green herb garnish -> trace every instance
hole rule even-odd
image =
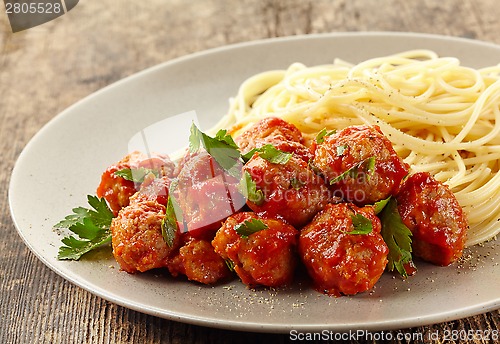
[[[242,223],[238,224],[234,227],[235,231],[243,238],[246,238],[252,234],[268,228],[268,227],[263,221],[256,219],[252,219],[250,220],[246,220]]]
[[[328,131],[327,132],[326,128],[323,128],[317,135],[315,141],[316,139],[316,143],[320,144],[324,142],[325,138],[332,135],[336,133],[336,130]]]
[[[376,160],[375,157],[370,157],[356,164],[336,177],[330,181],[330,186],[336,183],[349,177],[353,178],[353,179],[357,178],[360,172],[365,172],[368,180],[373,173],[375,168],[375,164]]]
[[[375,202],[373,205],[374,210],[375,214],[379,214],[385,207],[391,198],[391,196],[388,197],[388,198]]]
[[[169,247],[173,247],[174,242],[177,235],[178,229],[178,217],[182,220],[182,211],[175,200],[173,195],[174,191],[178,184],[178,180],[173,180],[171,184],[170,184],[165,216],[161,222],[161,226],[162,236],[165,241]]]
[[[299,190],[301,187],[305,185],[306,184],[297,178],[291,178],[290,180],[290,184],[295,190]]]
[[[256,184],[248,171],[245,171],[239,185],[239,190],[245,198],[259,206],[263,203],[265,198],[262,190],[257,189]]]
[[[402,277],[407,278],[408,274],[405,268],[405,264],[412,264],[412,249],[411,245],[412,241],[412,233],[403,222],[397,208],[397,203],[395,199],[391,198],[380,215],[382,227],[381,233],[385,242],[389,249],[387,270],[392,271],[397,270]]]
[[[231,272],[235,271],[235,265],[233,261],[230,259],[228,258],[224,260],[226,265]]]
[[[367,159],[366,160],[366,168],[367,178],[370,179],[371,175],[374,173],[375,169],[375,165],[376,161],[375,157],[371,157]]]
[[[198,151],[201,146],[214,158],[217,163],[233,177],[239,178],[241,170],[240,152],[236,144],[232,138],[227,132],[226,130],[219,130],[213,138],[200,131],[193,122],[190,131],[191,133],[189,139],[189,150],[193,153]]]
[[[337,146],[336,150],[337,156],[342,156],[347,148],[348,148],[348,145],[346,144],[338,146]]]
[[[113,217],[113,213],[109,208],[104,199],[99,199],[97,196],[87,196],[88,202],[92,209],[80,207],[73,209],[73,214],[66,216],[65,219],[56,224],[53,228],[62,229],[67,229],[78,236],[67,236],[61,240],[64,245],[60,247],[57,258],[60,260],[78,260],[86,253],[110,242],[111,240],[111,233],[109,229]]]
[[[253,156],[255,152],[258,152],[260,157],[272,163],[277,164],[286,164],[292,156],[292,153],[285,152],[277,149],[271,144],[266,144],[261,147],[253,149],[246,153],[241,156],[245,162],[249,160]]]
[[[141,167],[135,169],[127,168],[116,171],[114,174],[125,179],[129,181],[132,181],[138,183],[142,183],[147,175],[151,174],[151,173],[155,175],[155,177],[159,177],[160,174],[158,170],[150,169]]]
[[[354,214],[356,215],[351,215],[351,218],[354,229],[351,231],[346,232],[346,233],[351,234],[368,234],[372,232],[373,228],[373,226],[370,220],[361,214]]]

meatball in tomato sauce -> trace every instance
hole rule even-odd
[[[360,206],[371,204],[395,194],[398,190],[402,180],[408,173],[408,167],[397,154],[394,150],[391,143],[382,133],[379,127],[361,126],[351,126],[324,138],[324,142],[313,145],[314,155],[312,165],[322,175],[335,191],[335,195],[342,198],[348,202],[352,202]]]
[[[374,212],[372,207],[359,208],[353,204],[346,203],[330,204],[315,216],[311,223],[302,229],[299,240],[299,253],[318,291],[335,296],[352,295],[369,290],[373,287],[383,273],[387,263],[388,248],[380,234],[381,224]]]
[[[218,254],[234,266],[234,270],[240,278],[243,283],[249,286],[261,286],[276,287],[286,285],[292,282],[296,265],[296,248],[298,236],[298,230],[278,219],[263,218],[254,213],[248,212],[242,212],[233,215],[228,218],[217,232],[212,244]],[[254,219],[266,228],[251,233],[240,232],[241,228]]]
[[[270,217],[278,217],[283,219],[296,228],[300,228],[310,221],[317,212],[325,207],[330,200],[330,193],[322,177],[315,174],[309,167],[307,163],[300,159],[293,156],[284,164],[272,163],[260,156],[259,153],[255,153],[253,157],[245,164],[243,171],[249,175],[256,186],[258,192],[262,192],[262,198],[255,200],[251,199],[247,200],[247,204],[255,213],[262,213]]]
[[[205,284],[214,284],[219,281],[225,279],[231,275],[226,263],[215,251],[210,241],[191,238],[180,248],[177,254],[171,260],[168,264],[168,268],[172,276],[185,275],[190,281],[194,281]]]
[[[166,267],[170,257],[179,245],[179,236],[175,235],[173,247],[168,246],[162,235],[161,223],[165,215],[165,206],[156,201],[144,200],[138,199],[136,203],[133,196],[129,205],[121,209],[116,217],[112,219],[110,229],[112,236],[112,242],[113,254],[122,269],[129,273],[142,272],[152,269]]]
[[[130,202],[149,201],[155,201],[162,205],[166,206],[168,199],[168,193],[169,187],[171,183],[171,178],[167,177],[155,178],[154,175],[149,175],[145,179],[140,186],[139,190],[130,198]]]
[[[303,160],[307,162],[313,157],[310,151],[304,144],[305,142],[301,132],[296,126],[281,119],[276,117],[268,117],[261,120],[242,133],[240,136],[236,137],[235,142],[238,146],[242,154],[246,154],[253,149],[269,144],[282,151],[292,153],[299,157]]]
[[[172,188],[172,194],[182,211],[182,215],[186,225],[186,229],[192,236],[211,240],[225,218],[236,212],[246,204],[244,198],[238,191],[239,180],[231,176],[221,168],[214,158],[205,151],[187,155],[178,176],[178,185]]]
[[[158,174],[163,176],[172,177],[174,172],[175,166],[171,160],[166,155],[154,154],[150,156],[137,152],[133,152],[115,164],[109,166],[101,176],[101,181],[96,192],[97,196],[105,199],[116,217],[119,210],[129,204],[129,198],[136,193],[140,185],[115,174],[118,171],[125,169],[137,169],[142,168],[156,170]]]
[[[427,173],[417,173],[407,178],[397,196],[398,210],[404,224],[409,228],[413,235],[412,242],[412,248],[415,255],[435,264],[443,266],[449,265],[461,257],[465,242],[468,225],[466,217],[454,194],[446,185],[439,182]]]

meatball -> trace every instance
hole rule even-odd
[[[259,153],[255,153],[253,157],[245,165],[243,170],[248,173],[255,184],[257,189],[261,191],[264,196],[260,199],[256,200],[252,199],[247,200],[247,204],[255,213],[263,213],[269,217],[280,217],[294,227],[299,228],[303,226],[312,219],[314,215],[326,205],[330,199],[330,192],[323,179],[312,171],[304,161],[293,156],[284,164],[275,164],[259,156]]]
[[[353,204],[345,203],[327,205],[325,209],[317,214],[309,225],[302,229],[299,240],[299,253],[318,291],[334,296],[351,295],[366,291],[372,288],[383,273],[387,263],[388,248],[380,234],[381,224],[374,212],[372,207],[359,208]],[[350,233],[358,229],[354,222],[359,226],[358,222],[364,222],[364,227],[371,227],[371,232],[363,234],[356,234]]]
[[[178,177],[178,184],[173,190],[173,195],[179,206],[187,226],[187,230],[191,235],[211,240],[223,221],[230,215],[236,212],[244,206],[245,202],[244,197],[239,193],[238,188],[239,180],[226,173],[206,151],[201,151],[186,157]]]
[[[115,172],[125,169],[135,169],[144,168],[157,170],[162,175],[172,177],[175,166],[170,160],[168,156],[155,154],[148,156],[139,152],[133,152],[115,164],[109,166],[101,176],[101,181],[97,189],[96,193],[98,197],[104,197],[116,217],[119,210],[129,204],[129,198],[135,194],[140,185],[116,175]]]
[[[374,203],[395,194],[398,190],[402,180],[408,173],[408,167],[395,152],[390,141],[383,135],[379,127],[359,126],[350,126],[332,135],[325,137],[324,142],[313,145],[314,155],[312,166],[325,177],[326,181],[331,184],[335,191],[335,195],[361,206]]]
[[[413,235],[412,242],[412,248],[415,255],[435,264],[443,266],[449,265],[461,257],[465,242],[468,225],[466,217],[455,196],[447,186],[437,181],[427,173],[416,173],[406,180],[397,196],[398,210],[404,224],[409,228]]]
[[[212,244],[216,252],[224,259],[234,266],[234,270],[244,284],[251,286],[264,285],[262,286],[276,287],[286,285],[292,282],[296,263],[296,248],[298,233],[296,229],[280,220],[259,217],[256,213],[242,212],[233,215],[228,218],[217,232]],[[252,220],[257,220],[264,224],[266,228],[250,234],[246,236],[238,233],[238,226],[245,224]]]
[[[293,153],[302,159],[307,162],[313,157],[309,150],[304,144],[304,139],[299,129],[293,125],[281,119],[274,117],[267,117],[256,123],[234,140],[243,155],[255,148],[259,148],[267,144],[272,144],[275,148],[285,152]]]
[[[266,117],[253,125],[234,140],[237,144],[242,152],[247,152],[256,147],[256,141],[263,140],[270,138],[278,137],[285,141],[294,141],[300,143],[304,143],[304,140],[299,129],[293,125],[277,117]]]
[[[156,268],[166,267],[170,256],[176,249],[179,243],[179,237],[176,235],[173,246],[169,247],[162,236],[161,222],[165,215],[165,206],[162,205],[155,201],[141,200],[137,200],[120,210],[117,217],[113,218],[110,228],[112,239],[113,254],[122,269],[129,273],[142,272]]]
[[[175,277],[181,274],[186,275],[189,280],[199,282],[205,284],[213,284],[230,276],[230,272],[224,260],[217,254],[209,241],[197,239],[192,239],[180,248],[178,254],[169,262],[168,267],[171,274]]]
[[[143,182],[140,187],[138,191],[130,198],[130,203],[134,202],[145,201],[155,201],[162,205],[166,206],[168,199],[168,190],[172,180],[168,177],[154,178],[154,174],[150,177],[148,176]]]

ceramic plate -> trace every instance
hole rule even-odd
[[[355,329],[384,330],[410,327],[451,320],[500,308],[499,248],[494,242],[466,251],[467,259],[459,265],[443,268],[419,262],[419,273],[405,281],[388,273],[384,275],[373,290],[353,297],[330,298],[312,290],[307,282],[298,282],[290,289],[276,290],[265,289],[249,290],[237,280],[217,286],[204,286],[173,278],[160,272],[130,275],[120,270],[107,247],[77,262],[56,260],[61,238],[51,227],[77,206],[86,205],[86,195],[94,193],[104,169],[127,153],[129,141],[137,132],[157,122],[187,111],[196,111],[201,129],[209,129],[227,110],[229,97],[235,94],[240,83],[253,74],[270,69],[283,68],[296,61],[311,65],[329,63],[336,57],[355,63],[370,58],[417,48],[431,49],[442,55],[459,57],[464,65],[476,68],[500,63],[500,47],[477,41],[429,35],[384,33],[346,33],[336,34],[299,36],[238,44],[195,54],[161,64],[118,82],[78,102],[51,120],[28,144],[18,159],[12,174],[9,196],[12,217],[20,235],[35,255],[54,271],[71,282],[105,299],[138,311],[177,321],[227,329],[262,332],[315,331],[326,329],[340,331]],[[186,139],[187,133],[174,125],[164,134],[175,141]]]

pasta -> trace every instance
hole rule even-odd
[[[411,172],[429,172],[438,180],[448,185],[467,214],[469,225],[467,245],[474,245],[495,237],[500,231],[500,135],[500,65],[477,69],[462,66],[456,57],[440,57],[434,52],[427,50],[412,50],[389,56],[371,59],[354,65],[338,59],[331,64],[308,67],[299,63],[292,64],[288,69],[263,72],[244,81],[235,97],[231,99],[229,111],[214,128],[228,128],[234,137],[265,116],[277,116],[297,126],[308,140],[312,140],[321,129],[333,130],[359,124],[378,125],[393,144],[396,151],[410,166]]]

